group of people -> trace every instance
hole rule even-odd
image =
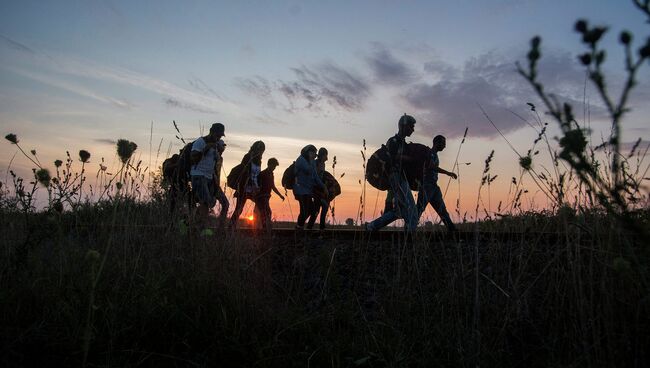
[[[450,232],[457,231],[445,206],[441,190],[437,183],[438,174],[445,174],[456,180],[457,174],[440,168],[438,153],[446,148],[446,137],[437,134],[433,139],[428,158],[423,168],[422,179],[419,188],[417,203],[415,202],[405,170],[405,165],[416,158],[408,156],[406,138],[412,135],[415,130],[416,119],[411,116],[404,114],[398,121],[398,133],[389,139],[386,144],[389,158],[385,165],[385,172],[388,177],[389,186],[384,210],[381,216],[365,225],[367,231],[377,231],[393,222],[399,218],[403,219],[406,232],[415,232],[420,217],[430,203]]]
[[[197,217],[205,221],[211,209],[219,202],[221,207],[219,218],[225,224],[230,203],[219,183],[223,159],[222,155],[226,146],[222,138],[225,136],[225,126],[219,122],[211,126],[208,135],[197,138],[191,145],[191,169],[189,173],[193,198],[197,204]],[[266,168],[262,171],[262,159],[266,148],[263,141],[255,141],[242,159],[234,183],[236,203],[229,224],[231,228],[236,228],[241,214],[248,200],[253,201],[255,217],[264,229],[271,229],[272,211],[270,205],[270,199],[273,191],[283,202],[285,198],[275,185],[274,171],[280,165],[276,158],[268,159]],[[324,230],[329,206],[329,193],[323,179],[325,164],[328,159],[328,150],[322,147],[318,151],[314,145],[306,145],[293,165],[292,186],[294,194],[300,205],[300,211],[297,222],[297,227],[303,228],[307,222],[307,229],[312,229],[320,212],[320,229]]]
[[[446,209],[440,188],[437,183],[439,173],[457,179],[456,174],[440,168],[438,155],[446,146],[446,138],[440,135],[434,137],[426,163],[423,167],[422,182],[419,188],[417,203],[415,201],[404,169],[405,165],[415,158],[408,156],[406,139],[415,131],[416,119],[405,114],[398,120],[398,133],[389,139],[386,144],[389,158],[385,165],[384,173],[387,177],[389,185],[384,211],[380,217],[365,225],[367,231],[377,231],[400,218],[404,220],[404,227],[408,233],[416,230],[420,217],[430,203],[450,231],[455,231],[455,227]],[[219,217],[225,224],[230,202],[220,186],[220,174],[223,160],[225,128],[220,122],[211,126],[208,135],[196,139],[191,145],[191,168],[190,173],[192,193],[198,205],[196,210],[199,218],[206,220],[211,209],[219,202],[221,208]],[[285,187],[293,189],[294,196],[301,206],[297,220],[296,229],[313,228],[320,212],[319,228],[324,230],[331,197],[324,180],[325,163],[328,159],[328,150],[310,145],[304,146],[291,168],[291,183]],[[255,216],[266,230],[271,228],[272,212],[269,202],[273,191],[284,202],[285,198],[275,185],[274,170],[280,165],[276,158],[269,158],[266,169],[262,170],[262,159],[265,149],[265,143],[256,140],[242,159],[235,186],[236,205],[230,220],[231,229],[236,227],[247,200],[251,200],[255,205]]]

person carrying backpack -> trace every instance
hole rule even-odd
[[[325,196],[329,195],[327,188],[317,173],[316,168],[313,162],[317,153],[316,147],[312,145],[307,145],[301,151],[300,155],[295,162],[295,183],[293,186],[294,196],[299,201],[300,207],[300,212],[297,220],[296,229],[302,230],[308,217],[315,216],[314,212],[316,208],[314,194],[314,190],[317,186],[324,192]]]
[[[371,222],[366,224],[366,231],[377,231],[399,218],[403,219],[405,223],[405,230],[410,233],[416,230],[418,221],[416,205],[411,191],[409,183],[405,174],[403,165],[411,159],[406,153],[407,144],[405,138],[410,136],[414,132],[414,128],[416,121],[412,116],[404,114],[398,121],[398,133],[387,141],[386,145],[389,155],[386,165],[388,176],[389,185],[384,213],[378,218]]]
[[[261,141],[256,141],[250,148],[248,153],[245,154],[241,162],[241,167],[235,193],[236,201],[236,206],[231,218],[231,228],[235,229],[239,218],[248,199],[254,200],[260,189],[258,181],[258,177],[261,171],[261,164],[262,156],[265,150],[265,144]]]
[[[192,165],[190,170],[190,174],[193,194],[199,205],[197,212],[201,221],[206,221],[210,210],[216,203],[215,194],[215,168],[219,155],[217,148],[217,143],[225,134],[225,128],[223,124],[219,123],[215,123],[211,127],[207,136],[197,138],[192,144],[190,158]],[[220,186],[217,182],[216,186]]]
[[[259,219],[263,229],[271,230],[272,211],[269,203],[272,191],[275,192],[284,202],[285,198],[280,192],[275,185],[273,172],[279,164],[278,160],[275,158],[270,158],[267,163],[267,167],[265,170],[261,171],[258,177],[258,181],[260,189],[255,199],[255,208],[254,212]]]
[[[315,206],[313,214],[309,218],[307,225],[307,229],[312,229],[320,211],[320,217],[319,230],[325,230],[325,223],[329,206],[329,198],[319,191],[315,190],[314,206]],[[325,171],[325,164],[328,159],[328,150],[322,146],[318,151],[316,159],[314,160],[314,164],[318,177],[325,183],[324,177]]]

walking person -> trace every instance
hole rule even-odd
[[[279,165],[277,158],[270,158],[267,163],[267,168],[260,172],[258,177],[259,191],[255,199],[255,208],[254,212],[259,220],[263,229],[270,230],[272,226],[272,211],[269,203],[272,191],[275,192],[284,202],[285,198],[280,192],[275,185],[274,178],[274,171]]]
[[[418,195],[417,207],[418,209],[418,219],[426,209],[427,203],[431,205],[440,217],[442,221],[450,232],[457,231],[446,208],[443,198],[441,190],[437,183],[439,173],[447,175],[454,179],[458,179],[456,174],[440,168],[438,153],[445,149],[446,145],[446,139],[443,135],[438,135],[433,138],[431,150],[430,159],[424,170],[423,182]]]
[[[223,124],[219,123],[215,123],[211,127],[207,136],[197,138],[193,143],[191,148],[190,159],[192,164],[190,172],[192,191],[198,203],[197,215],[204,224],[207,220],[209,211],[215,206],[216,202],[214,195],[214,178],[215,166],[218,158],[217,143],[225,134],[225,129]]]
[[[414,132],[414,128],[416,121],[412,116],[404,114],[398,121],[398,133],[387,141],[386,146],[389,156],[388,162],[386,162],[386,170],[388,173],[389,185],[384,213],[378,218],[371,222],[366,224],[366,230],[371,231],[377,231],[399,218],[403,218],[405,225],[405,230],[410,233],[415,231],[418,223],[417,210],[416,205],[403,169],[403,165],[412,159],[406,155],[406,148],[407,144],[405,138],[410,136]]]
[[[258,181],[258,177],[261,171],[261,164],[262,156],[265,150],[265,144],[261,141],[256,141],[250,148],[248,153],[245,154],[241,162],[242,168],[239,174],[239,178],[237,188],[235,192],[236,202],[236,206],[231,218],[231,228],[235,229],[240,216],[247,200],[254,200],[260,188]]]
[[[226,144],[222,139],[218,140],[216,145],[217,151],[218,156],[215,164],[214,177],[214,194],[216,201],[220,203],[219,223],[224,226],[227,218],[229,206],[229,201],[220,185],[221,172],[223,165],[223,159],[222,155],[225,150]]]
[[[297,220],[296,229],[302,230],[308,217],[312,216],[315,210],[314,189],[319,188],[324,192],[327,197],[328,193],[327,189],[317,173],[316,168],[313,162],[317,154],[316,146],[308,145],[301,150],[301,154],[295,162],[294,171],[295,169],[295,183],[293,187],[294,196],[299,201],[300,207],[300,212]]]
[[[320,211],[320,217],[319,230],[325,230],[325,223],[330,202],[328,196],[326,196],[320,190],[316,189],[314,193],[314,210],[313,215],[310,216],[307,225],[307,229],[312,229]],[[324,176],[325,170],[325,164],[328,159],[328,150],[322,146],[318,151],[316,159],[314,161],[314,165],[318,176],[325,185],[325,180]]]

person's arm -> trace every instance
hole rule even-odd
[[[457,174],[454,173],[443,169],[439,167],[437,167],[435,168],[438,173],[441,173],[449,176],[453,178],[453,179],[457,179]]]
[[[272,188],[273,192],[275,192],[284,202],[285,198],[279,191],[275,185],[274,181],[272,184]]]

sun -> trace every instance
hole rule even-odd
[[[255,218],[254,219],[254,215],[250,215],[247,217],[246,218],[249,222],[253,222]]]

